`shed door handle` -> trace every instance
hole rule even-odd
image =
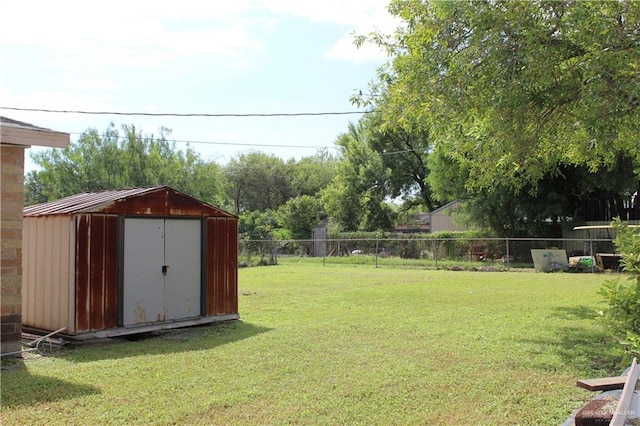
[[[162,274],[165,275],[167,274],[168,266],[169,265],[163,265],[162,268]]]

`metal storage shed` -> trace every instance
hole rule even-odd
[[[57,330],[65,326],[65,333],[80,338],[115,336],[227,320],[238,319],[237,275],[238,217],[165,186],[102,191],[75,195],[51,202],[24,208],[23,289],[23,325],[46,330]]]

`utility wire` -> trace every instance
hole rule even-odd
[[[223,145],[234,146],[251,146],[255,147],[284,148],[296,148],[319,149],[338,149],[338,147],[332,146],[312,146],[298,145],[276,144],[247,143],[235,142],[226,142],[204,141],[175,140],[168,140],[166,141],[171,142],[193,144]]]
[[[254,143],[244,142],[234,142],[212,141],[180,140],[167,138],[164,140],[168,143],[180,143],[193,144],[214,145],[237,146],[244,146],[272,148],[291,148],[314,149],[331,149],[340,150],[342,147],[334,145],[333,146],[307,145],[277,144]],[[404,150],[391,151],[383,152],[379,152],[378,155],[382,156],[402,154],[412,152],[418,152],[414,149],[408,149]],[[119,135],[114,138],[118,141],[123,141],[127,140],[127,136],[123,135]],[[80,136],[85,133],[71,132],[66,132],[72,135],[76,135]]]
[[[173,117],[286,117],[309,116],[327,116],[365,114],[376,112],[374,111],[353,111],[331,112],[308,112],[286,113],[157,113],[135,112],[96,111],[72,110],[58,110],[48,109],[28,108],[10,107],[0,106],[0,109],[19,111],[71,114],[106,115],[136,116]]]
[[[193,117],[277,117],[310,116],[345,115],[366,114],[377,112],[375,110],[363,111],[321,112],[275,113],[252,113],[240,114],[222,113],[218,114],[200,113],[166,113],[118,112],[96,111],[39,109],[33,108],[5,107],[0,105],[0,109],[35,112],[77,114],[104,115],[141,116]],[[181,140],[171,140],[170,142],[196,144],[267,147],[290,148],[340,149],[334,146],[308,146],[298,145],[276,144],[245,143],[235,142],[198,141]],[[379,153],[379,155],[394,155],[412,152],[416,150],[410,149],[405,150],[393,151]],[[69,134],[82,134],[72,132]],[[117,138],[125,138],[123,136]]]
[[[340,147],[334,146],[318,146],[282,144],[268,144],[260,143],[238,142],[208,141],[180,140],[165,138],[164,140],[168,143],[178,143],[195,144],[216,145],[239,146],[248,146],[278,148],[297,148],[320,149],[337,149]],[[120,141],[127,141],[127,135],[119,135],[113,139]],[[85,133],[71,132],[68,134],[81,136]]]
[[[201,144],[210,145],[246,146],[285,148],[325,149],[334,149],[338,150],[342,148],[341,146],[326,146],[314,145],[316,146],[302,145],[280,144],[248,143],[249,142],[233,142],[211,141],[180,140],[165,138],[166,142],[171,143]],[[414,149],[406,149],[404,150],[378,152],[379,156],[394,155],[414,152],[419,152]],[[127,136],[123,135],[118,135],[116,140],[127,140]],[[83,133],[72,132],[69,134],[78,135],[82,135]]]

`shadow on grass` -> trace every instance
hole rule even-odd
[[[556,354],[560,357],[562,364],[570,367],[580,372],[585,377],[595,377],[617,375],[621,373],[626,360],[625,354],[616,338],[601,324],[597,323],[598,311],[591,307],[581,306],[561,307],[555,309],[554,317],[572,322],[571,325],[561,326],[557,328],[554,336],[541,339],[531,339],[526,341],[546,350]]]
[[[258,335],[270,331],[270,328],[255,325],[240,321],[229,323],[216,323],[205,325],[165,331],[160,331],[148,334],[130,336],[126,338],[117,338],[105,339],[95,342],[78,343],[74,348],[67,350],[59,356],[70,362],[89,362],[108,359],[115,359],[147,355],[166,354],[190,351],[211,349]]]
[[[23,361],[18,359],[7,361],[11,363],[7,369],[3,364],[2,379],[2,391],[0,394],[0,402],[2,407],[6,408],[43,403],[47,403],[72,399],[88,395],[99,394],[100,390],[96,387],[89,385],[72,383],[56,378],[31,374],[26,368]]]
[[[599,315],[597,310],[592,307],[585,306],[581,305],[582,306],[560,307],[556,308],[555,311],[554,316],[558,318],[570,320],[580,319],[581,320],[595,320]]]

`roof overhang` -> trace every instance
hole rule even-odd
[[[5,145],[14,145],[26,147],[34,146],[42,146],[60,148],[68,146],[70,142],[70,135],[67,133],[55,131],[10,119],[1,116],[0,121],[0,144]]]
[[[577,226],[572,229],[575,230],[589,230],[608,229],[614,229],[614,226],[610,225],[587,225],[585,226]],[[639,228],[640,226],[640,225],[626,225],[630,228]]]

